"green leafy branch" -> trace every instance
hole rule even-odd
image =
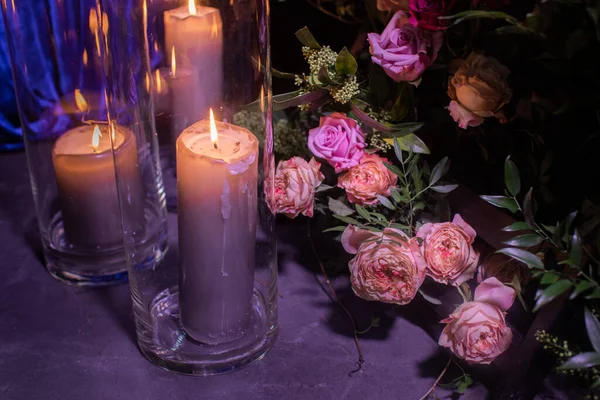
[[[588,273],[584,270],[583,252],[586,251],[577,228],[571,234],[571,228],[577,212],[570,213],[565,220],[553,226],[549,226],[537,223],[534,218],[533,203],[532,197],[533,189],[529,189],[520,203],[517,198],[521,190],[521,183],[518,168],[508,156],[505,162],[505,182],[506,190],[504,196],[496,196],[482,195],[482,199],[497,207],[506,209],[513,213],[520,213],[525,221],[518,221],[502,229],[508,232],[525,232],[503,242],[511,247],[502,248],[497,251],[527,265],[533,272],[533,276],[540,279],[540,283],[544,288],[537,293],[534,312],[564,293],[571,292],[571,300],[584,293],[588,293],[586,299],[600,298],[600,284],[592,277],[593,273],[591,264]],[[556,252],[564,259],[557,264],[568,267],[562,270],[546,268],[539,255],[528,250],[534,247],[539,246],[544,243]],[[598,264],[591,254],[587,255]]]

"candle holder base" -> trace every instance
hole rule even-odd
[[[165,290],[155,297],[150,306],[150,327],[152,332],[151,337],[140,337],[138,342],[142,354],[155,365],[163,369],[189,375],[206,376],[222,374],[235,371],[255,361],[262,359],[272,347],[277,337],[277,324],[269,323],[271,314],[276,313],[274,309],[269,310],[261,293],[255,290],[252,302],[252,313],[247,332],[241,337],[232,341],[216,345],[210,345],[197,342],[188,336],[183,329],[179,317],[179,291],[175,288]]]
[[[75,286],[86,286],[91,287],[106,286],[128,282],[128,278],[125,251],[122,244],[90,249],[80,248],[69,243],[65,235],[61,212],[57,212],[54,216],[49,227],[49,233],[47,238],[42,238],[46,259],[46,268],[50,275],[63,283]],[[147,264],[154,265],[163,259],[168,249],[168,244],[165,229],[151,221],[158,221],[157,215],[149,212],[150,208],[146,208],[145,218],[147,222],[145,236],[136,246],[137,250],[149,255],[147,260],[138,263],[135,268],[142,268]]]

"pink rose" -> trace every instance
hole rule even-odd
[[[403,232],[396,229],[386,228],[383,232],[379,233],[359,229],[350,224],[342,234],[342,243],[346,251],[356,255],[349,263],[352,287],[356,295],[366,300],[397,304],[402,305],[409,303],[415,296],[425,277],[425,264],[419,251],[418,245],[415,239],[409,239]]]
[[[447,324],[439,339],[438,344],[449,349],[460,358],[470,363],[489,364],[510,347],[512,339],[512,330],[506,325],[505,318],[506,311],[513,305],[516,293],[512,288],[504,285],[495,278],[488,278],[479,285],[475,291],[474,301],[464,303],[455,309],[449,317],[441,322]]]
[[[458,286],[472,278],[475,272],[480,254],[473,249],[472,244],[476,236],[475,230],[462,219],[457,213],[451,223],[428,223],[421,226],[417,232],[417,237],[422,238],[422,253],[427,265],[427,274],[439,283],[452,284]]]
[[[275,212],[282,213],[290,218],[295,218],[299,213],[312,218],[315,191],[324,179],[323,175],[320,171],[321,164],[312,159],[308,162],[300,157],[294,157],[288,160],[279,162],[275,173],[274,206],[276,208]]]
[[[399,10],[408,10],[408,6],[409,0],[377,0],[377,9],[381,11],[395,12]]]
[[[443,37],[442,32],[429,32],[410,24],[408,16],[404,11],[397,11],[384,30],[381,35],[374,33],[368,33],[368,39],[373,62],[381,66],[389,77],[398,82],[403,81],[412,82],[418,80],[426,69],[434,62],[442,45]]]
[[[484,118],[478,116],[472,113],[463,107],[456,101],[452,100],[449,105],[448,109],[452,118],[457,122],[460,128],[465,129],[469,126],[474,127],[481,125],[484,121]]]
[[[308,146],[311,151],[315,156],[326,160],[329,164],[335,168],[335,172],[339,173],[359,164],[360,159],[365,155],[363,150],[366,146],[363,132],[357,122],[341,113],[335,112],[328,116],[321,117],[320,122],[320,126],[309,131]]]
[[[338,186],[346,190],[347,196],[350,202],[356,203],[361,205],[370,204],[375,204],[378,202],[377,195],[390,196],[390,189],[397,183],[397,176],[387,169],[383,163],[386,160],[374,154],[365,154],[357,166],[352,167],[338,178]]]
[[[409,0],[410,22],[413,25],[429,30],[439,30],[445,28],[443,20],[437,18],[447,14],[449,9],[453,6],[454,0],[447,1],[445,0]]]
[[[512,93],[507,81],[509,70],[495,59],[472,53],[464,62],[449,81],[448,86],[448,95],[452,99],[449,108],[452,118],[464,129],[468,126],[477,126],[483,123],[483,118],[496,117],[503,123],[506,119],[501,108],[510,101]]]

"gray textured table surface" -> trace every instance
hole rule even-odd
[[[182,376],[164,371],[148,363],[136,348],[129,293],[126,285],[101,289],[85,289],[66,286],[53,280],[44,270],[40,257],[31,195],[24,153],[0,155],[0,263],[2,274],[0,281],[0,399],[12,400],[45,399],[287,399],[417,399],[427,391],[445,364],[447,356],[439,350],[435,340],[419,326],[417,318],[399,316],[397,309],[364,302],[351,294],[347,277],[336,278],[334,282],[342,298],[349,303],[361,326],[367,326],[373,314],[382,317],[381,326],[370,331],[361,341],[365,362],[362,371],[349,376],[356,363],[356,351],[348,322],[315,280],[315,261],[308,250],[304,230],[286,224],[279,231],[280,244],[279,305],[280,332],[276,346],[263,360],[232,374],[205,378]],[[488,391],[483,384],[475,384],[461,399],[485,399]],[[435,393],[441,398],[451,398],[451,392],[439,388]],[[419,315],[423,303],[412,305],[412,315]],[[546,385],[543,391],[551,394],[552,388]],[[556,398],[542,395],[538,398]]]

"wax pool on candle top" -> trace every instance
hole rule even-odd
[[[250,321],[254,281],[257,207],[258,151],[258,139],[246,129],[225,123],[217,123],[218,145],[216,149],[210,137],[209,122],[205,120],[197,123],[184,130],[177,142],[177,166],[178,212],[180,268],[180,314],[183,327],[192,338],[203,343],[216,344],[233,340],[244,334]]]
[[[67,131],[55,143],[52,154],[63,220],[65,235],[69,244],[84,248],[96,248],[100,246],[122,246],[122,229],[115,175],[115,162],[118,168],[119,178],[128,200],[123,203],[125,226],[142,226],[143,214],[143,191],[138,166],[135,138],[132,132],[121,126],[114,127],[115,160],[111,148],[111,131],[106,124],[81,126]],[[95,126],[103,136],[96,135],[97,143],[93,145]]]

